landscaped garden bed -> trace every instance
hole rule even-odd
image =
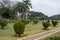
[[[52,30],[59,27],[60,25],[59,24],[55,27],[49,26],[49,29],[48,27],[49,30],[43,30],[42,22],[40,22],[37,24],[33,25],[32,21],[31,23],[27,24],[25,30],[24,35],[25,37],[28,36],[32,35],[46,31]],[[14,37],[15,31],[14,33],[13,24],[15,23],[8,23],[7,27],[4,28],[6,29],[1,30],[0,28],[0,40],[6,40],[11,39],[12,40],[16,40],[20,37]]]

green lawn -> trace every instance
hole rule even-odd
[[[18,37],[14,37],[14,34],[15,34],[14,30],[13,30],[13,25],[14,23],[9,23],[6,28],[2,30],[0,29],[0,40],[17,40],[18,39]],[[45,30],[42,30],[43,26],[42,26],[42,23],[40,22],[37,24],[34,25],[32,23],[26,25],[25,32],[24,32],[26,35],[29,36],[29,35],[37,34],[38,33],[44,32]],[[51,27],[51,26],[49,27],[50,30],[54,29],[60,26],[60,25],[57,25],[57,27]],[[47,31],[47,30],[46,31]]]
[[[44,40],[50,38],[51,37],[60,36],[60,32],[53,34],[42,39],[39,40]]]

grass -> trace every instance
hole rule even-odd
[[[0,40],[17,40],[18,38],[19,37],[14,37],[15,31],[14,33],[13,26],[14,23],[9,23],[6,28],[2,30],[0,28]],[[26,25],[25,32],[24,32],[26,35],[27,36],[39,33],[46,31],[49,31],[47,30],[42,30],[43,26],[42,27],[42,22],[38,22],[40,23],[34,25],[31,23]],[[56,28],[60,26],[60,25],[57,25],[57,27],[51,27],[50,25],[49,29],[51,30]]]
[[[42,39],[39,40],[44,40],[50,38],[51,37],[60,36],[60,32],[53,34]]]
[[[17,40],[17,38],[13,37],[14,33],[13,26],[12,28],[13,24],[14,23],[9,23],[6,28],[2,30],[0,28],[0,40]]]

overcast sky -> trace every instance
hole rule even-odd
[[[60,0],[31,0],[32,5],[33,9],[30,9],[34,11],[42,12],[46,15],[50,16],[58,14],[60,14]],[[22,1],[20,0],[14,0],[17,1]]]
[[[39,11],[40,13],[40,11],[49,16],[56,15],[54,14],[59,14],[60,12],[60,0],[31,0],[32,2],[33,9],[31,10]]]

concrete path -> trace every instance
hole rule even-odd
[[[44,32],[37,34],[30,36],[22,38],[21,40],[38,40],[45,37],[55,33],[60,31],[60,28],[58,28],[56,29]],[[20,40],[19,38],[18,40]]]

